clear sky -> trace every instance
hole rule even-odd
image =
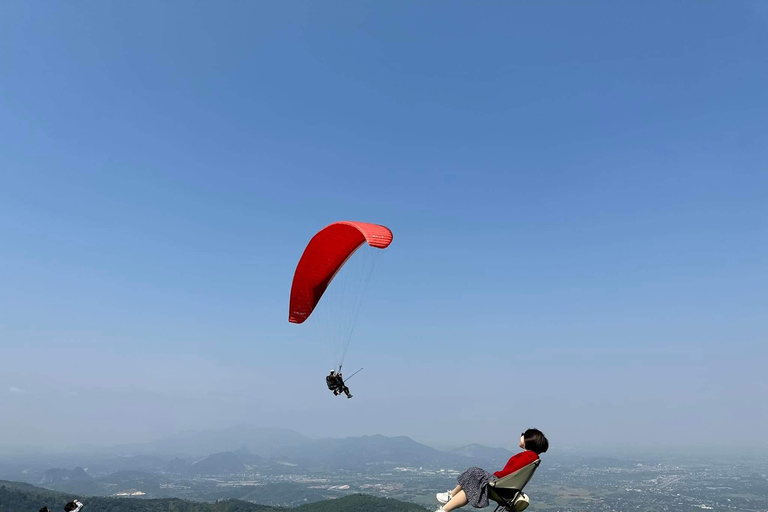
[[[114,443],[146,440],[181,430],[249,423],[289,427],[312,436],[405,435],[434,444],[476,443],[511,446],[521,429],[538,425],[558,447],[588,443],[764,445],[768,424],[768,90],[768,8],[766,2],[404,2],[4,2],[0,10],[0,444]],[[394,243],[382,256],[348,358],[349,367],[367,368],[351,384],[354,400],[334,399],[323,385],[328,368],[315,326],[287,323],[292,273],[307,240],[328,222],[345,219],[382,223],[394,230]]]

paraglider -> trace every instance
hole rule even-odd
[[[341,268],[354,253],[365,243],[375,248],[384,249],[389,246],[393,238],[390,230],[383,226],[365,223],[344,221],[331,224],[317,233],[309,242],[297,266],[292,284],[289,311],[289,322],[300,324],[309,318],[329,285]]]
[[[343,221],[330,224],[314,235],[306,247],[299,261],[293,277],[289,305],[289,322],[302,325],[314,312],[320,323],[325,324],[319,334],[326,337],[332,365],[336,370],[326,377],[327,386],[337,395],[343,392],[352,398],[341,378],[341,370],[375,265],[377,254],[391,244],[393,236],[389,228],[380,225],[360,222]],[[326,297],[321,306],[320,300]]]

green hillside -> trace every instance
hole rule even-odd
[[[291,509],[265,506],[237,500],[229,500],[214,504],[194,502],[177,499],[141,499],[92,497],[83,499],[86,505],[84,512],[285,512],[289,511],[304,512],[425,512],[421,506],[388,499],[362,495],[353,495],[348,497],[314,503]],[[28,484],[14,482],[0,481],[0,512],[37,512],[42,506],[48,506],[53,512],[62,511],[66,503],[71,500],[74,496],[39,488]]]
[[[334,500],[328,500],[305,505],[291,509],[292,512],[401,512],[423,512],[426,510],[420,506],[410,503],[401,502],[393,499],[389,499],[359,494],[355,494],[347,497]]]

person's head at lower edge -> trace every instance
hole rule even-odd
[[[533,428],[527,430],[521,434],[519,447],[523,449],[530,450],[538,454],[548,451],[549,443],[545,435],[538,429]]]

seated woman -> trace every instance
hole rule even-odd
[[[462,507],[468,503],[477,508],[487,507],[489,503],[488,494],[488,483],[513,473],[518,470],[539,459],[539,454],[546,452],[549,446],[548,440],[539,429],[529,429],[521,434],[519,446],[523,451],[511,457],[503,469],[492,474],[478,467],[469,468],[458,477],[458,486],[451,491],[436,494],[437,500],[444,505],[436,512],[449,512],[455,509]]]

